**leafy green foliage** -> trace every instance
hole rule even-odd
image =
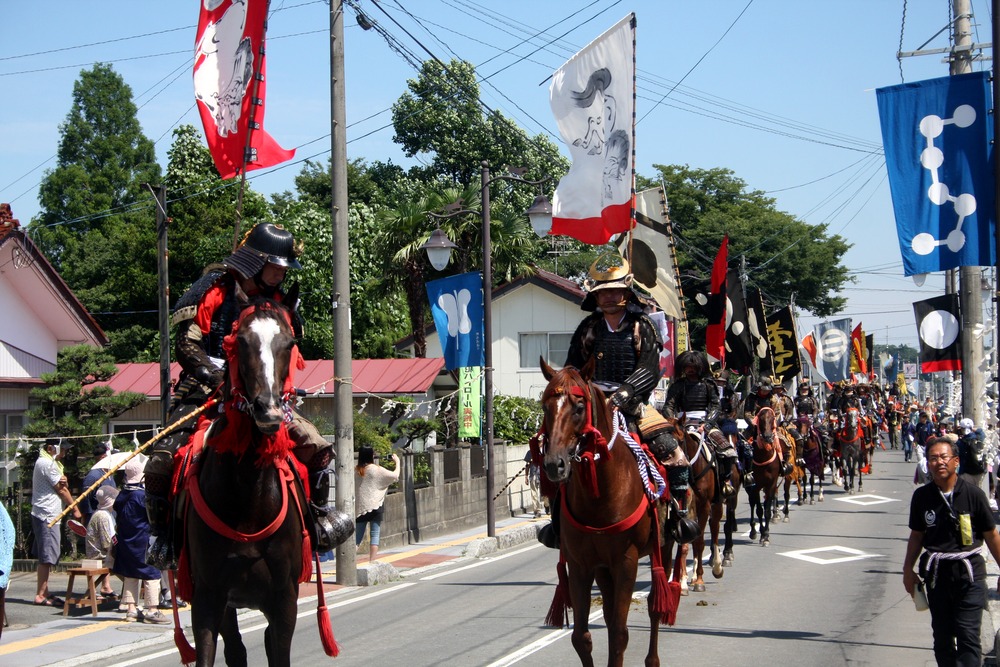
[[[840,260],[851,246],[840,235],[827,235],[827,225],[810,225],[776,209],[773,200],[756,191],[749,191],[745,183],[728,169],[718,168],[706,170],[674,165],[667,166],[656,164],[656,168],[666,185],[671,217],[677,241],[678,259],[692,332],[700,341],[695,342],[696,349],[702,345],[705,321],[701,309],[693,300],[695,293],[706,292],[713,261],[724,235],[729,234],[730,266],[738,266],[744,257],[749,287],[760,287],[767,307],[779,307],[789,303],[794,296],[796,305],[822,317],[836,313],[845,305],[847,298],[836,296],[837,292],[853,280]]]
[[[537,431],[542,415],[542,410],[540,402],[534,399],[503,395],[499,395],[494,398],[494,439],[504,440],[511,444],[526,444]]]
[[[61,129],[56,168],[47,172],[38,190],[42,212],[31,223],[34,240],[105,331],[128,330],[145,333],[136,340],[112,335],[112,352],[118,359],[137,359],[147,347],[156,325],[155,213],[151,195],[143,184],[159,184],[160,174],[152,142],[142,134],[130,88],[110,65],[100,64],[82,72],[73,89],[72,106]]]
[[[115,393],[109,386],[95,384],[107,381],[118,372],[111,355],[107,351],[87,345],[77,345],[64,348],[58,354],[56,372],[43,374],[41,378],[48,386],[31,390],[30,398],[38,403],[26,413],[28,421],[22,432],[27,438],[41,438],[54,433],[66,438],[102,433],[111,419],[146,401],[146,395],[130,392]],[[84,442],[86,446],[78,446],[63,460],[70,481],[83,476],[77,466],[79,456],[87,457],[93,441],[66,440],[66,445]],[[22,478],[28,480],[38,451],[36,447],[22,462]]]

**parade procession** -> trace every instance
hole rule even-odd
[[[0,62],[7,109],[0,138],[0,368],[0,663],[20,667],[343,664],[470,665],[994,665],[1000,650],[1000,232],[1000,166],[992,147],[1000,128],[992,51],[1000,30],[1000,0],[803,3],[719,0],[703,3],[510,0],[501,7],[468,0],[197,0],[144,9],[112,1],[63,5],[45,15],[28,2],[5,8],[8,32]]]

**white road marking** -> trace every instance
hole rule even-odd
[[[505,667],[516,664],[531,655],[564,637],[569,636],[572,632],[572,626],[568,629],[555,630],[535,641],[508,655],[503,657],[487,666],[488,667]],[[588,620],[589,625],[595,623],[602,618],[603,612],[601,609],[597,609],[590,616]]]
[[[823,547],[786,552],[782,552],[778,554],[784,556],[801,560],[815,564],[824,565],[837,564],[877,557],[882,557],[882,555],[866,553],[855,549],[839,546],[831,546],[827,547]],[[820,554],[825,552],[839,552],[847,555],[846,556],[826,558],[813,556],[812,554]]]
[[[466,566],[448,570],[437,574],[421,577],[419,581],[428,581],[478,567],[498,561],[514,555],[518,555],[537,548],[542,548],[541,544],[536,543],[527,547],[520,549],[494,557],[489,557]]]
[[[840,497],[836,497],[833,499],[843,502],[864,506],[874,505],[898,501],[898,499],[888,498],[872,494],[865,494],[861,495],[856,495]]]

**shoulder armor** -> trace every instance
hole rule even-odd
[[[175,306],[171,319],[171,324],[175,325],[186,320],[193,319],[197,312],[198,305],[206,293],[228,273],[223,265],[212,265],[180,298]]]

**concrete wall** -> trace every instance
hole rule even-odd
[[[470,453],[472,446],[463,442],[459,447],[459,479],[445,482],[444,469],[445,448],[433,447],[425,453],[430,458],[431,477],[430,484],[415,486],[413,479],[414,457],[422,455],[407,451],[399,452],[402,469],[399,482],[386,496],[384,518],[381,528],[381,547],[388,548],[409,544],[482,525],[485,534],[487,516],[486,476],[473,476]],[[494,447],[494,493],[500,492],[508,478],[507,446],[498,442]],[[509,502],[504,491],[494,503],[496,518],[510,516]]]

